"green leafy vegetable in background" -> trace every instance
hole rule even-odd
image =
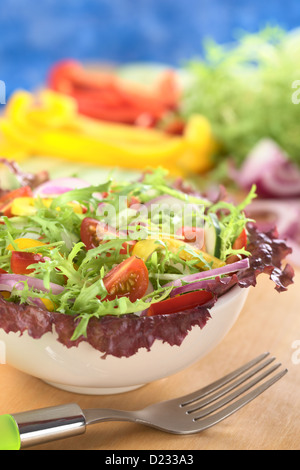
[[[219,157],[231,155],[237,164],[241,164],[258,141],[266,137],[271,138],[280,145],[293,161],[300,165],[300,106],[292,99],[296,92],[295,86],[300,78],[300,28],[287,34],[282,29],[269,27],[256,34],[245,34],[240,36],[235,44],[219,45],[212,41],[206,41],[204,59],[195,59],[186,66],[192,81],[186,87],[182,101],[181,112],[186,119],[196,112],[205,115],[211,122],[214,134],[221,145]]]

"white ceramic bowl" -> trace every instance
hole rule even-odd
[[[86,342],[80,343],[78,347],[69,349],[57,341],[55,333],[47,333],[39,339],[33,339],[25,332],[21,337],[19,333],[6,333],[0,328],[0,341],[5,350],[5,362],[19,370],[38,378],[58,388],[72,392],[91,395],[119,393],[132,390],[156,380],[167,377],[186,368],[205,356],[220,342],[233,326],[243,308],[249,289],[236,287],[219,299],[215,305],[210,311],[211,316],[203,330],[196,326],[192,328],[180,346],[172,346],[156,339],[149,352],[143,348],[134,355],[128,358],[118,358],[111,355],[101,359],[101,354]]]

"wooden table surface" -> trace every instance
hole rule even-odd
[[[244,308],[237,322],[221,344],[207,356],[188,368],[166,379],[162,379],[131,392],[108,396],[84,396],[58,390],[5,364],[0,365],[0,414],[11,413],[72,402],[78,403],[82,408],[95,407],[115,407],[128,410],[145,407],[151,403],[179,396],[190,392],[215,380],[263,352],[269,351],[290,370],[287,375],[254,401],[224,421],[200,434],[185,436],[172,435],[131,423],[121,422],[109,422],[98,425],[91,426],[84,435],[38,446],[31,449],[44,450],[163,450],[167,451],[208,450],[300,450],[300,342],[299,281],[300,271],[296,270],[295,285],[289,288],[288,292],[278,294],[274,289],[273,283],[265,275],[260,277],[257,287],[252,288]]]
[[[287,292],[279,294],[274,289],[274,285],[265,275],[259,277],[257,286],[252,288],[239,319],[224,340],[208,355],[187,369],[168,378],[157,381],[132,392],[108,396],[88,396],[74,394],[56,389],[5,364],[0,365],[0,414],[13,413],[72,402],[78,403],[82,408],[97,407],[104,408],[139,409],[155,402],[180,396],[206,385],[262,353],[268,351],[278,359],[289,371],[287,375],[254,401],[224,421],[200,434],[185,436],[172,435],[131,423],[121,422],[109,422],[89,427],[85,435],[38,446],[32,449],[43,450],[106,450],[110,451],[127,450],[163,450],[167,451],[210,450],[300,450],[300,296],[299,285],[300,269],[296,273],[295,284],[289,287]],[[52,177],[70,175],[70,165],[64,166],[58,161],[36,159],[24,167],[28,171],[37,170],[37,166],[48,169]],[[96,171],[73,165],[72,170],[73,175],[77,171],[80,176],[99,181]]]

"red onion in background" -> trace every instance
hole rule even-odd
[[[300,197],[300,170],[276,143],[270,139],[264,139],[258,143],[249,155],[240,169],[230,168],[230,175],[242,189],[249,190],[255,183],[257,190],[257,196],[265,198],[295,198]]]

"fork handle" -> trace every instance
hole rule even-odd
[[[0,450],[16,450],[52,441],[85,433],[86,429],[86,420],[83,412],[77,404],[66,404],[64,405],[23,412],[10,415],[5,415],[0,417]]]

